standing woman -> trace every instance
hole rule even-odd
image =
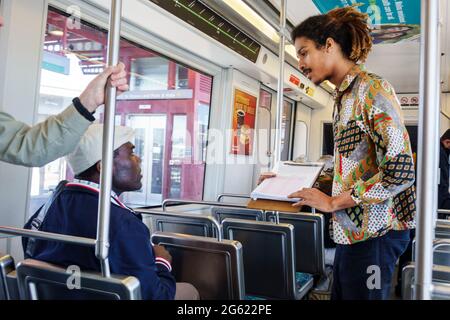
[[[317,189],[304,189],[295,193],[290,197],[303,199],[294,206],[307,205],[332,215],[333,238],[337,245],[333,272],[334,278],[332,299],[389,299],[391,284],[396,263],[400,255],[406,250],[409,240],[409,229],[415,228],[415,211],[414,166],[409,137],[401,116],[400,105],[393,88],[386,80],[365,70],[362,64],[366,59],[373,46],[366,15],[361,13],[352,6],[333,10],[326,14],[310,17],[295,28],[292,34],[299,60],[299,68],[316,86],[327,79],[336,86],[333,119],[335,145],[333,191],[331,198]]]

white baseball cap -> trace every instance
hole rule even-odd
[[[82,137],[81,140],[75,149],[73,153],[69,154],[66,158],[74,173],[76,175],[81,173],[88,169],[101,160],[102,154],[103,124],[94,124],[90,126]],[[114,150],[116,150],[124,144],[128,142],[134,143],[134,131],[132,128],[121,126],[115,126],[114,145]]]

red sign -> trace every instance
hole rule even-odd
[[[238,89],[235,89],[233,115],[233,131],[231,151],[232,154],[248,155],[252,155],[252,149],[254,136],[255,120],[257,100],[257,97],[249,94]]]
[[[299,86],[300,82],[300,79],[294,75],[292,73],[290,76],[289,82],[293,83],[295,86]]]

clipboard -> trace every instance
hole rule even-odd
[[[252,198],[247,205],[248,208],[269,211],[277,211],[297,213],[301,211],[301,207],[293,207],[292,204],[296,202],[262,198],[258,198],[254,199]],[[307,187],[313,187],[321,173],[324,165],[324,163],[319,162],[299,163],[288,161],[280,163],[284,166],[307,167],[316,167],[318,170],[306,170],[310,172],[310,182]],[[294,192],[299,189],[290,191]],[[255,189],[256,191],[259,186]]]
[[[297,213],[301,211],[302,207],[293,207],[291,202],[279,201],[263,199],[259,199],[255,200],[251,199],[247,204],[247,208],[251,209],[255,209],[267,211],[275,211],[286,212]]]

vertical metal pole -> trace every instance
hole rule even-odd
[[[102,162],[100,186],[100,198],[98,214],[97,236],[95,249],[96,257],[100,260],[103,276],[110,277],[110,270],[108,261],[109,241],[110,209],[111,201],[112,175],[114,140],[115,112],[116,100],[116,88],[108,86],[106,90],[105,101],[104,124],[102,152]],[[122,0],[112,0],[110,12],[110,26],[108,44],[108,66],[113,66],[117,65],[119,61],[120,33],[122,4]]]
[[[287,0],[281,0],[280,17],[280,26],[279,33],[280,37],[279,52],[279,68],[277,100],[277,109],[275,131],[276,129],[275,139],[274,164],[281,160],[281,154],[282,122],[283,109],[284,93],[284,66],[285,58],[286,28],[286,20]]]
[[[439,0],[421,0],[421,45],[420,100],[418,165],[417,190],[417,215],[415,289],[415,299],[426,300],[431,299],[432,279],[432,267],[433,261],[432,252],[433,230],[433,221],[437,207],[437,192],[436,194],[438,172],[439,132],[439,125],[440,95],[440,65],[439,42]]]

